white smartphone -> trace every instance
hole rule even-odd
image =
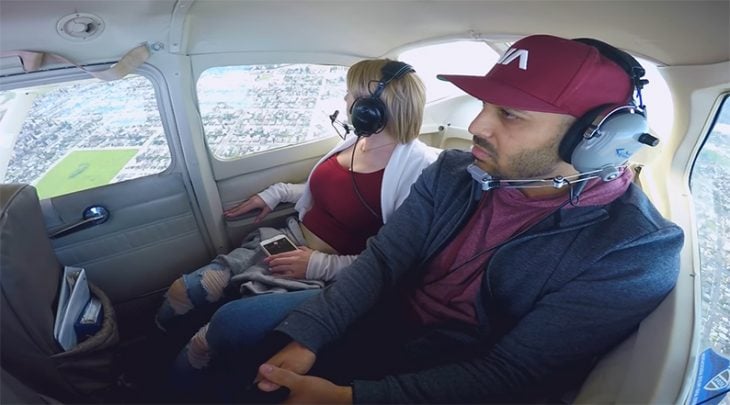
[[[261,241],[260,244],[265,253],[269,256],[280,253],[296,250],[299,250],[286,235],[280,234],[268,239]]]

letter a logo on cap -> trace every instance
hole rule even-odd
[[[519,68],[522,70],[527,70],[528,58],[528,50],[524,49],[517,49],[511,48],[498,60],[497,64],[507,65],[516,59],[519,59]]]

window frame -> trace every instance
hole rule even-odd
[[[170,136],[173,132],[177,133],[171,106],[169,102],[170,98],[168,89],[161,84],[165,82],[161,71],[148,64],[141,64],[133,74],[143,77],[149,81],[153,89],[164,136],[169,150],[170,158],[170,163],[165,170],[151,174],[82,190],[73,193],[81,193],[120,183],[142,179],[152,176],[168,175],[177,171],[180,164],[179,155],[181,148],[176,136]],[[0,91],[16,90],[22,88],[37,87],[45,85],[54,85],[88,79],[95,79],[90,74],[76,67],[70,67],[27,73],[16,74],[0,77]],[[114,63],[97,64],[85,66],[84,68],[92,72],[108,70]],[[71,193],[50,197],[49,199],[64,196]]]
[[[699,230],[695,200],[692,188],[692,177],[697,165],[698,160],[720,118],[720,114],[724,107],[730,110],[730,92],[724,92],[718,96],[709,115],[710,119],[703,128],[703,135],[697,145],[693,153],[686,179],[686,186],[689,191],[692,201],[692,209],[693,255],[698,259],[695,261],[697,280],[695,294],[695,314],[696,324],[694,329],[693,338],[696,342],[697,354],[711,346],[703,347],[704,324],[702,322],[703,295],[702,282],[702,253],[700,249]]]

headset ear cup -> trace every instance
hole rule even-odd
[[[646,144],[646,138],[649,130],[647,121],[642,111],[632,106],[625,106],[613,111],[601,120],[600,127],[596,130],[596,135],[579,143],[571,155],[572,164],[579,172],[584,172],[603,169],[607,167],[617,167],[625,164],[633,154]]]
[[[585,133],[593,123],[602,111],[603,111],[609,106],[603,105],[589,111],[575,121],[568,130],[564,136],[559,146],[559,155],[564,162],[572,163],[572,156],[574,151],[584,138]]]
[[[359,136],[369,136],[382,130],[385,125],[386,119],[386,109],[384,104],[380,99],[373,97],[359,98],[353,102],[350,113],[350,119],[354,129],[355,134]]]
[[[380,98],[385,88],[391,81],[399,79],[407,74],[415,71],[409,64],[398,61],[390,61],[383,66],[381,70],[382,77],[377,83],[376,89],[372,90],[370,96],[359,98],[354,101],[350,109],[350,118],[356,135],[361,136],[369,136],[383,130],[387,123],[388,118],[386,105]]]

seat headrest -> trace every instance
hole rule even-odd
[[[0,189],[0,270],[0,290],[3,300],[0,332],[3,339],[2,352],[4,359],[12,347],[20,326],[37,347],[48,353],[56,353],[58,349],[53,337],[54,307],[62,267],[55,254],[47,234],[36,190],[33,186],[22,184],[1,184]],[[23,325],[14,325],[17,321]]]

